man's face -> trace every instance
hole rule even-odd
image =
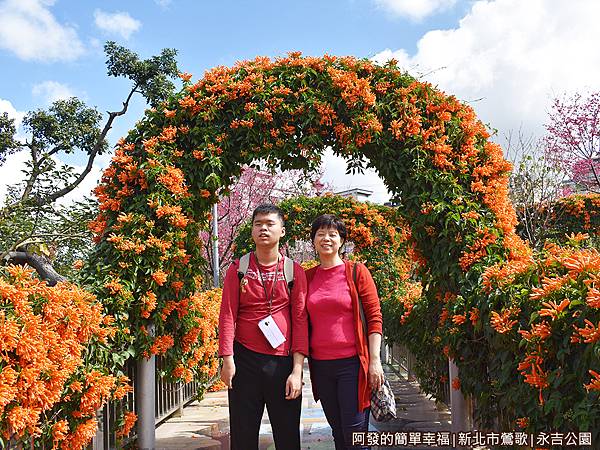
[[[279,240],[285,233],[285,229],[277,213],[270,213],[268,214],[257,214],[254,219],[252,226],[252,238],[257,247],[262,246],[269,247],[278,244]]]

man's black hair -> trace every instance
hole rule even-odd
[[[280,208],[272,204],[261,204],[254,209],[252,216],[252,223],[254,223],[255,217],[259,215],[277,214],[283,226],[285,226],[284,214]]]
[[[331,214],[325,214],[319,216],[314,220],[312,224],[310,236],[313,243],[315,236],[319,229],[323,228],[328,229],[332,228],[337,230],[343,244],[346,240],[347,236],[347,230],[345,225],[343,221],[336,216]]]

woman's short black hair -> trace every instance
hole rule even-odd
[[[319,216],[313,221],[311,229],[310,237],[313,242],[316,234],[318,230],[322,228],[329,229],[331,228],[336,229],[342,240],[342,242],[345,242],[347,237],[347,230],[345,225],[343,221],[336,216],[331,214],[325,214]]]
[[[254,210],[252,216],[252,222],[253,224],[257,215],[277,214],[281,222],[282,226],[285,226],[284,214],[280,208],[272,204],[265,203],[257,206]]]

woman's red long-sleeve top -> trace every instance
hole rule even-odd
[[[358,263],[356,267],[356,287],[353,280],[353,267],[355,263],[351,261],[344,261],[346,278],[350,291],[354,320],[354,327],[356,338],[357,355],[360,362],[360,368],[358,382],[358,404],[361,411],[370,406],[371,390],[368,383],[369,356],[368,335],[374,333],[382,334],[382,317],[379,299],[376,286],[370,273],[365,265]],[[362,302],[366,322],[367,336],[365,336],[359,309],[359,301]],[[309,286],[315,274],[317,266],[306,271],[306,277]],[[313,393],[316,401],[320,398],[316,391],[313,382]],[[309,322],[319,319],[309,315]]]

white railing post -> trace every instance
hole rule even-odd
[[[459,376],[459,372],[458,368],[452,359],[449,359],[450,396],[451,416],[452,423],[451,426],[451,432],[455,433],[460,432],[468,432],[468,425],[469,421],[467,415],[468,415],[468,411],[465,398],[460,390],[457,390],[452,387],[452,381]]]
[[[137,388],[135,392],[138,414],[138,425],[137,429],[138,439],[138,448],[142,450],[155,450],[155,397],[156,355],[151,355],[148,359],[140,357],[137,362]],[[149,324],[147,328],[150,336],[154,336],[154,328],[153,324]]]
[[[218,289],[219,285],[219,251],[218,228],[218,203],[214,203],[212,209],[212,229],[213,233],[212,238],[212,246],[213,282],[213,286]]]
[[[385,341],[382,336],[382,343],[380,351],[380,358],[382,363],[385,364],[389,363],[388,357],[389,351],[388,352],[388,347]]]
[[[176,383],[177,389],[177,396],[178,408],[174,414],[172,415],[175,417],[181,417],[183,416],[184,396],[183,390],[185,386],[183,382],[178,382]]]

